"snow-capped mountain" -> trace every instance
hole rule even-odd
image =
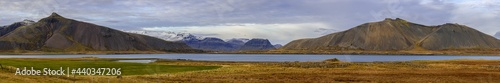
[[[245,38],[234,38],[227,40],[230,41],[241,41],[245,43],[249,41],[251,39]]]
[[[163,31],[124,31],[126,32],[140,34],[146,35],[159,38],[168,41],[174,41],[183,42],[185,43],[192,48],[197,49],[208,51],[209,51],[232,52],[246,50],[251,50],[258,49],[256,50],[269,49],[266,47],[265,49],[258,41],[257,43],[253,42],[253,43],[246,46],[247,48],[251,47],[251,49],[239,49],[247,43],[252,39],[242,38],[234,38],[225,40],[225,41],[219,38],[213,37],[206,37],[196,36],[189,33],[182,33]],[[266,39],[261,39],[259,40],[265,40],[266,42],[270,42]],[[269,44],[268,48],[273,46]],[[253,41],[254,40],[256,40],[254,37]],[[258,46],[253,46],[253,45],[257,45]]]
[[[23,22],[18,22],[20,23],[27,26],[28,25],[34,24],[35,22],[35,21],[24,19],[26,20],[21,21]]]
[[[226,40],[226,42],[237,45],[242,45],[249,41],[251,39],[243,38],[234,38]]]
[[[29,20],[24,20],[20,22],[16,22],[10,25],[2,26],[0,26],[0,36],[6,35],[8,33],[15,30],[16,29],[23,26],[27,26],[31,25],[35,23],[35,21]]]
[[[493,36],[496,37],[498,39],[500,39],[500,31],[498,32]]]
[[[151,36],[166,40],[167,41],[175,41],[188,40],[192,40],[194,39],[199,40],[203,40],[204,38],[205,37],[200,37],[192,35],[193,34],[185,33],[181,33],[165,31],[124,31],[126,32],[140,34]]]
[[[16,25],[23,26],[27,26],[35,23],[35,21],[25,19],[25,20],[18,22],[16,22],[10,25],[0,26],[1,27],[15,26]]]

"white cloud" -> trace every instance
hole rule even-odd
[[[452,18],[450,18],[450,21],[453,22],[466,25],[488,34],[490,35],[494,35],[496,31],[500,31],[500,23],[499,25],[500,19],[500,1],[496,0],[467,0],[469,1],[455,2],[455,4],[457,8],[453,10],[453,14],[451,14]]]
[[[317,37],[323,33],[316,31],[319,30],[324,30],[331,27],[323,23],[302,23],[290,24],[286,23],[282,24],[266,24],[244,23],[239,23],[235,24],[232,24],[209,25],[207,26],[193,26],[171,27],[146,27],[141,29],[146,30],[157,30],[168,31],[183,32],[201,34],[214,34],[208,36],[214,36],[219,37],[223,39],[238,38],[264,38],[269,39],[274,44],[285,44],[295,39],[308,38]]]

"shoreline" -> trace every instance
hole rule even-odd
[[[408,50],[400,51],[373,51],[353,50],[271,50],[267,51],[251,51],[229,52],[177,52],[155,51],[98,51],[76,52],[55,52],[33,51],[23,51],[19,52],[11,51],[6,51],[0,52],[0,55],[116,55],[139,54],[296,54],[301,55],[299,54],[316,55],[394,55],[398,56],[398,55],[402,56],[407,55],[422,55],[429,56],[438,55],[461,56],[500,56],[500,50],[449,50],[433,51],[429,50],[419,51]]]
[[[283,60],[279,59],[261,60],[257,59],[251,60],[243,60],[237,59],[238,56],[247,56],[244,54],[240,55],[224,55],[230,57],[237,58],[235,60],[215,59],[211,59],[189,58],[180,58],[175,56],[184,56],[182,55],[171,55],[175,57],[130,57],[129,55],[125,55],[125,57],[121,57],[120,55],[114,55],[118,57],[102,55],[83,55],[85,56],[77,55],[67,55],[71,57],[60,56],[56,55],[40,55],[40,57],[35,56],[23,55],[0,55],[0,59],[26,59],[49,60],[75,60],[79,59],[96,60],[106,60],[110,61],[129,60],[143,60],[166,61],[180,61],[201,62],[220,62],[243,63],[248,63],[246,62],[254,63],[258,63],[291,62],[322,62],[329,59],[337,59],[343,62],[357,63],[358,62],[397,62],[420,61],[435,61],[458,60],[500,60],[498,56],[464,56],[461,58],[448,58],[434,59],[430,58],[414,59],[401,59],[407,56],[401,55],[403,56],[393,55],[302,55],[302,57],[312,56],[315,57],[324,57],[312,60]],[[352,57],[359,56],[359,59],[363,57],[401,57],[399,58],[374,60],[358,60],[342,59],[342,57]],[[459,57],[461,56],[440,55],[432,56],[434,55],[413,55],[408,57]],[[281,56],[287,57],[296,56],[296,55],[267,55],[272,57]],[[475,57],[484,57],[482,58],[473,58]],[[212,56],[210,55],[202,55],[205,56]],[[483,58],[485,57],[492,57],[490,58]],[[168,54],[163,56],[169,56]],[[198,54],[193,56],[199,56]],[[248,56],[254,56],[253,54]],[[264,56],[262,55],[256,55],[259,56]],[[401,60],[396,60],[396,59],[400,59]],[[213,55],[216,56],[218,55]]]
[[[375,55],[373,56],[380,55],[399,56],[404,56],[408,55],[417,56],[500,56],[500,54],[411,54],[407,53],[395,54],[388,53],[390,54],[380,53],[21,53],[17,54],[13,53],[0,53],[0,56],[5,55],[126,55],[145,54],[187,54],[242,54],[240,55],[249,54],[259,54],[263,55],[267,54],[280,55],[327,55],[325,56],[332,55]]]
[[[233,53],[236,54],[327,54],[327,55],[331,54],[336,55],[443,55],[464,56],[500,56],[500,50],[498,49],[487,50],[475,49],[466,49],[446,50],[436,50],[438,51],[430,50],[411,50],[391,51],[375,51],[355,50],[283,50],[277,49],[279,50],[259,51],[252,51]]]

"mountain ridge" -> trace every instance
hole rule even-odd
[[[16,22],[10,25],[2,26],[0,26],[0,37],[7,34],[8,33],[9,33],[14,30],[18,28],[23,26],[27,26],[35,23],[34,21],[30,20],[24,20],[20,22]]]
[[[500,42],[492,37],[467,26],[449,23],[436,26],[427,26],[410,22],[399,18],[393,19],[388,18],[382,21],[365,23],[344,31],[330,34],[316,38],[294,40],[281,48],[287,50],[294,49],[304,49],[311,50],[315,49],[330,50],[344,50],[348,49],[353,50],[411,50],[416,49],[433,50],[456,49],[462,49],[483,48],[487,49],[492,48],[500,48]],[[470,33],[472,36],[465,35]],[[458,42],[461,40],[467,42]]]
[[[61,52],[74,51],[80,52],[87,51],[159,51],[187,49],[192,49],[183,43],[165,41],[160,39],[143,35],[138,34],[126,33],[121,31],[106,27],[89,23],[66,18],[56,13],[52,13],[50,16],[41,19],[37,22],[31,25],[18,28],[8,34],[1,37],[0,40],[0,45],[2,46],[2,50],[30,50],[53,51]]]

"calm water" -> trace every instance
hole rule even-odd
[[[155,60],[119,60],[116,62],[127,62],[140,63],[149,63],[157,61]]]
[[[195,60],[218,61],[252,61],[269,62],[302,61],[302,62],[309,61],[321,61],[326,59],[335,58],[339,59],[343,61],[352,62],[362,62],[385,61],[399,61],[422,60],[440,60],[463,59],[477,59],[496,60],[500,60],[500,56],[466,56],[432,55],[319,55],[297,54],[118,54],[116,55],[0,55],[0,58],[73,58],[90,57],[90,56],[102,58],[150,58],[173,59],[186,59]],[[123,60],[120,62],[126,62],[128,60]],[[136,62],[133,60],[129,61],[128,62]],[[146,60],[141,62],[147,62]]]

